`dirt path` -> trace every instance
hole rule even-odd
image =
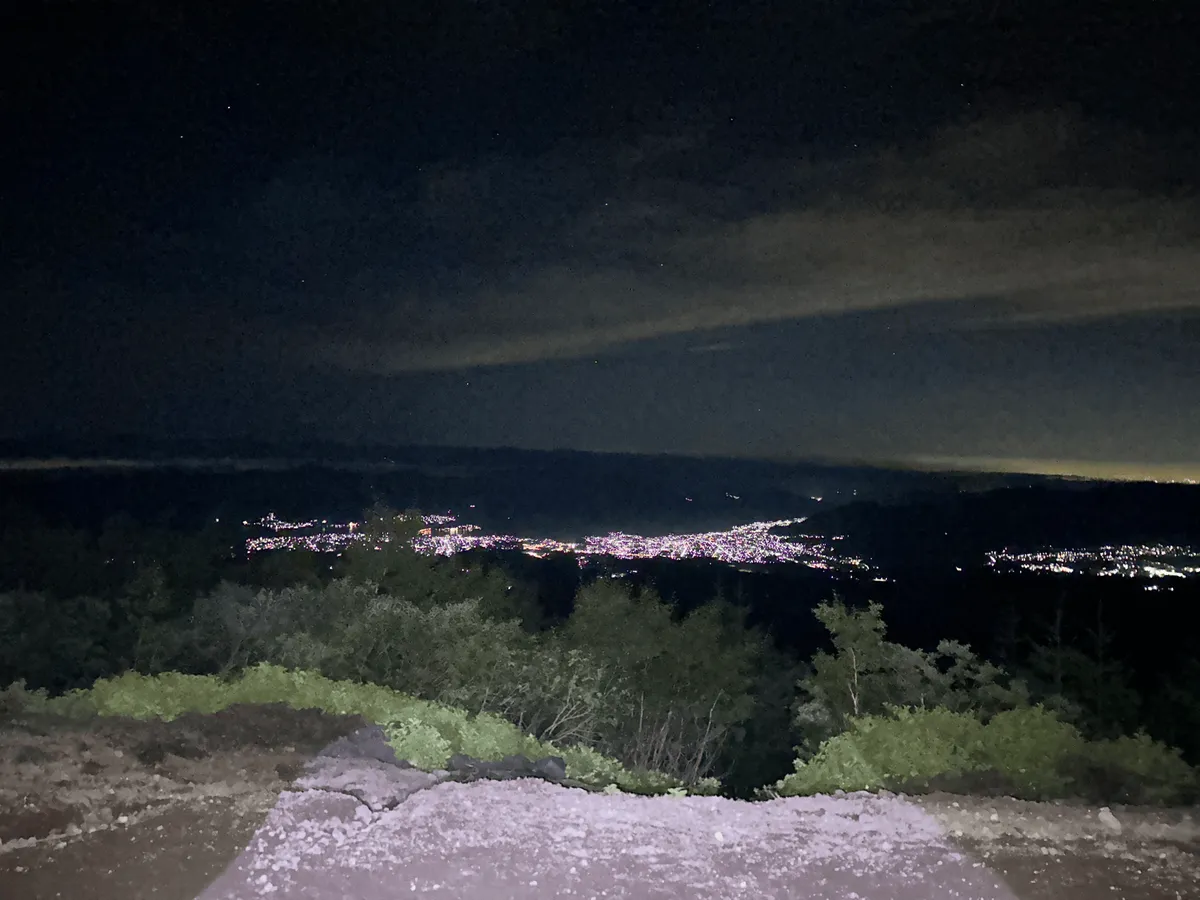
[[[276,707],[238,707],[213,716],[188,716],[167,724],[106,718],[82,727],[50,719],[18,721],[0,730],[0,899],[203,900],[424,896],[452,898],[560,897],[661,898],[1010,898],[1058,900],[1200,898],[1200,828],[1190,812],[1114,808],[1115,819],[1087,807],[935,796],[915,799],[865,795],[780,800],[753,804],[716,798],[648,798],[590,793],[531,779],[510,782],[438,783],[430,776],[370,759],[317,756],[340,736],[366,733],[363,720]]]

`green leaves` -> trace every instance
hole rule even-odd
[[[1173,750],[1143,735],[1111,741],[1087,742],[1071,724],[1061,721],[1053,712],[1038,706],[1000,712],[985,725],[972,715],[939,708],[923,710],[893,709],[886,715],[854,718],[846,731],[825,741],[810,759],[796,759],[793,773],[774,785],[773,793],[785,796],[859,790],[885,789],[915,791],[958,785],[965,791],[976,785],[1002,783],[1004,792],[1025,799],[1041,800],[1082,796],[1095,802],[1137,802],[1170,803],[1190,802],[1197,795],[1197,773]]]
[[[444,738],[435,726],[412,717],[405,717],[380,723],[398,757],[424,769],[434,769],[445,765],[454,752],[452,744]]]
[[[1116,799],[1128,803],[1165,805],[1195,802],[1200,795],[1200,773],[1184,761],[1179,750],[1169,747],[1139,731],[1136,735],[1091,742],[1085,747],[1080,762],[1087,768],[1089,776],[1102,778],[1118,792]]]
[[[739,611],[718,602],[706,604],[677,621],[671,608],[652,591],[635,594],[624,585],[600,580],[578,592],[574,611],[558,636],[566,647],[586,653],[611,676],[603,699],[603,726],[597,736],[599,747],[635,768],[663,771],[694,785],[711,774],[734,729],[746,722],[754,711],[753,690],[757,664],[764,645],[762,638],[746,629]]]
[[[806,734],[802,746],[811,752],[822,740],[846,730],[855,717],[882,715],[891,707],[918,709],[940,708],[969,713],[983,720],[1000,711],[1026,706],[1029,694],[1022,682],[1010,679],[1002,669],[978,657],[967,645],[944,639],[933,653],[886,641],[881,604],[872,603],[865,609],[850,609],[836,596],[833,602],[820,604],[813,613],[829,630],[835,652],[817,651],[811,662],[811,673],[799,681],[794,723]]]

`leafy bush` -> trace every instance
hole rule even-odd
[[[484,712],[473,716],[470,720],[472,727],[461,734],[460,742],[461,752],[478,759],[499,759],[518,754],[534,757],[556,754],[546,748],[557,746],[550,742],[540,741],[514,727],[512,723],[496,715]]]
[[[131,671],[114,678],[100,679],[88,691],[78,691],[68,695],[81,699],[86,695],[99,715],[115,715],[141,719],[157,718],[171,720],[186,712],[213,713],[235,702],[231,687],[211,677],[173,673],[147,676]]]
[[[744,613],[725,603],[708,603],[676,622],[671,607],[650,590],[636,595],[625,586],[602,580],[579,591],[574,611],[557,635],[566,649],[583,653],[607,674],[599,700],[603,706],[594,714],[602,726],[596,738],[599,748],[637,770],[666,771],[688,784],[698,784],[710,774],[728,740],[754,711],[753,689],[757,661],[765,645],[762,638],[744,626]]]
[[[835,652],[817,651],[812,660],[810,673],[799,681],[794,723],[802,734],[802,746],[810,753],[824,740],[846,730],[855,717],[884,715],[891,707],[940,708],[970,713],[983,720],[998,712],[1026,705],[1029,695],[1022,682],[1010,679],[1002,669],[980,658],[965,644],[943,640],[932,653],[885,640],[886,629],[880,604],[872,603],[865,609],[853,610],[836,598],[833,602],[820,604],[813,612],[830,633]]]
[[[439,731],[434,725],[411,718],[393,719],[381,724],[398,757],[406,760],[423,769],[434,769],[444,766],[454,752],[453,746]]]
[[[1044,799],[1069,795],[1073,780],[1066,770],[1067,759],[1072,755],[1081,753],[1086,742],[1073,725],[1060,720],[1057,714],[1040,706],[1002,712],[989,722],[985,730],[985,742],[979,757],[980,767],[993,769],[1009,777],[1020,790],[1022,796],[1032,799]]]
[[[510,682],[506,685],[499,684],[484,697],[484,705],[541,739],[559,743],[593,745],[618,724],[619,719],[611,699],[621,690],[621,675],[597,661],[593,653],[578,647],[568,648],[558,633],[549,633],[538,637],[531,642]]]
[[[516,622],[500,622],[482,615],[477,599],[456,600],[439,605],[419,605],[412,599],[381,594],[374,584],[338,579],[326,585],[254,591],[229,583],[197,601],[192,621],[208,647],[213,647],[221,672],[264,661],[322,672],[331,677],[368,681],[395,687],[440,702],[480,708],[485,698],[495,693],[520,665],[529,640]]]
[[[974,717],[943,709],[913,710],[898,708],[889,716],[867,716],[853,719],[847,731],[824,742],[812,760],[796,759],[795,772],[776,784],[776,791],[784,796],[827,792],[835,790],[876,790],[946,774],[956,774],[978,768],[979,747],[984,740],[984,726]]]
[[[46,689],[28,690],[24,680],[19,680],[0,690],[0,718],[13,717],[29,713],[39,713],[47,711],[49,699]]]
[[[928,779],[940,774],[957,774],[971,769],[985,739],[985,728],[976,718],[940,708],[916,711],[897,708],[890,719],[870,718],[856,721],[854,728],[860,750],[869,758],[887,762],[886,767],[888,778],[894,781]]]
[[[825,741],[811,759],[796,758],[794,772],[763,793],[790,796],[845,790],[917,790],[998,779],[1007,792],[1027,800],[1082,796],[1097,802],[1131,801],[1161,803],[1188,802],[1197,792],[1197,775],[1175,751],[1145,736],[1088,743],[1074,727],[1040,706],[997,714],[985,726],[973,715],[942,709],[924,710],[895,709],[888,715],[853,718],[847,731]],[[1104,774],[1106,782],[1094,777],[1098,770]]]
[[[1181,803],[1195,803],[1200,797],[1200,775],[1183,760],[1180,751],[1152,739],[1144,733],[1087,743],[1078,757],[1069,761],[1076,783],[1090,800],[1112,800],[1133,804],[1166,805]]]

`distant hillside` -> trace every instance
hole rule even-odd
[[[1024,487],[1011,487],[987,492],[922,495],[889,504],[873,501],[851,503],[813,515],[802,527],[803,532],[828,536],[845,535],[846,546],[887,568],[906,569],[979,564],[987,551],[1005,548],[1026,551],[1048,546],[1078,547],[1143,542],[1162,542],[1200,545],[1200,485],[1123,483],[1047,482]]]
[[[94,439],[53,435],[35,439],[0,441],[0,484],[5,501],[76,519],[82,505],[89,520],[120,510],[142,517],[173,512],[178,520],[196,521],[208,516],[257,516],[272,510],[285,517],[351,517],[377,500],[401,508],[415,506],[432,513],[450,510],[488,530],[576,538],[612,530],[654,534],[715,529],[748,522],[798,517],[857,498],[894,499],[917,491],[952,492],[979,481],[935,474],[831,465],[677,456],[487,448],[357,446],[312,442],[277,445],[256,442],[147,440],[133,436]],[[60,460],[105,460],[104,465],[64,465]]]
[[[350,519],[375,502],[433,512],[451,511],[488,531],[571,538],[617,530],[645,533],[706,530],[754,521],[797,517],[854,496],[891,497],[938,482],[935,476],[739,460],[507,449],[412,447],[353,447],[317,444],[282,446],[193,442],[140,442],[131,438],[93,443],[81,441],[0,442],[0,505],[19,506],[56,518],[89,523],[121,511],[141,519],[168,516],[174,521],[197,523],[208,517],[251,518],[273,511],[284,517]]]

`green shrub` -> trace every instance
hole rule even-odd
[[[215,712],[233,703],[230,686],[213,677],[172,673],[150,676],[134,672],[128,672],[122,675],[97,681],[91,688],[72,692],[64,697],[88,698],[97,714],[107,716],[123,716],[139,719],[156,719],[171,720],[186,712],[192,711],[206,713]],[[52,708],[58,701],[51,701]]]
[[[879,767],[865,756],[851,732],[847,732],[823,742],[816,756],[807,761],[797,758],[794,772],[775,784],[773,792],[781,796],[801,796],[832,793],[838,790],[878,790],[885,786],[883,774]]]
[[[896,709],[890,718],[872,717],[854,722],[853,732],[864,755],[877,762],[890,782],[927,779],[940,774],[957,774],[974,769],[985,728],[972,716],[938,708],[929,710]]]
[[[1125,736],[1088,743],[1081,754],[1069,761],[1077,784],[1089,799],[1139,804],[1164,805],[1195,803],[1200,793],[1200,781],[1195,770],[1184,761],[1179,750],[1152,739],[1143,732],[1133,736]]]
[[[1004,670],[980,658],[968,645],[943,639],[932,653],[886,640],[886,627],[881,604],[871,603],[864,609],[849,608],[836,595],[833,601],[818,605],[813,612],[829,633],[834,652],[819,651],[812,657],[808,673],[798,681],[793,723],[801,731],[804,750],[813,751],[824,740],[849,729],[851,720],[868,716],[885,716],[890,708],[903,707],[922,709],[942,708],[970,714],[983,721],[1000,711],[1027,706],[1028,692],[1023,683],[1010,677]]]
[[[434,725],[414,718],[391,719],[381,724],[398,757],[412,763],[417,767],[429,770],[443,767],[454,752],[454,748],[450,741],[446,739]]]
[[[566,761],[569,777],[586,783],[604,786],[629,781],[629,773],[617,760],[604,756],[594,749],[583,746],[564,747],[558,754]]]
[[[213,648],[214,665],[222,671],[234,671],[259,662],[269,662],[291,669],[318,671],[331,678],[385,685],[446,705],[498,711],[523,696],[521,681],[533,654],[533,640],[516,621],[498,621],[484,613],[479,597],[462,599],[449,595],[448,586],[456,584],[450,575],[438,575],[438,603],[415,590],[408,596],[381,594],[377,585],[338,578],[325,585],[254,591],[225,583],[212,593],[196,600],[192,624],[205,645]]]
[[[1067,764],[1069,757],[1082,752],[1086,742],[1075,727],[1060,720],[1056,714],[1040,706],[1006,711],[998,714],[986,725],[979,768],[993,769],[1007,776],[1027,799],[1040,799],[1068,796],[1072,783]]]
[[[490,760],[518,754],[534,757],[554,754],[543,751],[543,745],[532,736],[521,731],[499,716],[485,712],[472,716],[469,721],[472,727],[461,734],[460,744],[462,752],[475,758]]]
[[[596,733],[596,746],[624,762],[634,771],[664,771],[687,783],[699,786],[711,774],[727,744],[739,734],[755,710],[753,690],[758,662],[766,643],[762,636],[745,625],[745,612],[719,600],[702,605],[681,618],[652,589],[634,593],[625,585],[600,580],[578,591],[571,617],[553,636],[570,660],[577,657],[600,672],[602,680],[579,678],[581,705]]]
[[[23,679],[15,682],[0,691],[0,718],[20,716],[24,714],[46,712],[49,700],[48,693],[45,689],[27,690],[26,683]]]
[[[984,728],[975,717],[942,709],[924,710],[895,709],[889,716],[866,716],[851,720],[849,730],[824,742],[810,761],[796,760],[794,772],[776,785],[776,791],[785,796],[826,792],[834,790],[875,790],[928,779],[944,774],[959,774],[976,769]]]
[[[985,726],[972,715],[943,709],[923,710],[893,709],[889,715],[853,718],[847,731],[824,742],[810,760],[796,759],[795,771],[762,793],[789,796],[831,792],[837,790],[920,790],[987,785],[1024,799],[1045,799],[1080,796],[1098,802],[1183,803],[1195,798],[1198,788],[1197,774],[1181,757],[1179,752],[1142,735],[1088,743],[1073,726],[1040,706],[999,713]]]

